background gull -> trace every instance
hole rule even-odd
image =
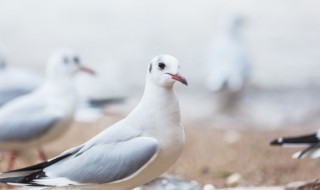
[[[30,93],[40,87],[46,79],[36,73],[26,69],[22,69],[10,66],[8,63],[6,54],[4,48],[0,48],[0,106],[15,99],[23,95]],[[82,83],[78,82],[75,84],[78,98],[77,99],[77,108],[75,116],[76,121],[83,122],[94,122],[103,117],[104,116],[103,109],[108,105],[113,104],[120,103],[125,99],[122,97],[105,97],[107,96],[96,98],[98,97],[89,97],[80,93],[82,87]]]
[[[31,93],[20,97],[4,105],[0,110],[0,150],[5,151],[13,151],[10,155],[8,169],[12,169],[15,157],[15,152],[34,146],[40,146],[44,143],[53,140],[63,134],[70,124],[73,118],[76,104],[76,96],[72,78],[77,72],[81,70],[86,72],[93,73],[93,71],[81,65],[77,54],[71,50],[64,49],[58,52],[51,57],[48,64],[46,81],[43,86]],[[44,153],[39,149],[40,156],[42,159],[46,159]]]
[[[60,155],[48,161],[37,165],[22,169],[5,173],[0,175],[0,182],[15,185],[46,186],[52,187],[79,186],[82,188],[91,188],[115,190],[131,189],[151,181],[166,171],[179,157],[182,151],[184,143],[184,129],[180,120],[180,112],[178,99],[173,88],[175,81],[179,81],[187,86],[187,82],[179,72],[179,64],[176,58],[168,55],[162,55],[154,58],[148,68],[145,89],[142,99],[135,109],[124,119],[116,123],[85,143],[77,147],[71,148]]]
[[[250,59],[241,34],[242,27],[244,20],[242,16],[235,14],[231,14],[226,17],[223,23],[222,31],[220,35],[218,35],[214,42],[208,50],[206,64],[207,62],[207,73],[206,86],[209,91],[215,93],[217,98],[220,105],[219,106],[221,110],[226,110],[233,107],[238,99],[240,94],[246,83],[249,76],[250,64]]]
[[[319,129],[316,133],[305,135],[294,137],[290,137],[284,138],[282,137],[274,140],[269,144],[273,145],[287,147],[305,147],[305,149],[294,154],[293,158],[297,159],[304,158],[309,155],[312,159],[315,159],[320,158],[320,131]]]

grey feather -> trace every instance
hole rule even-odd
[[[11,141],[23,141],[38,137],[48,131],[53,126],[61,119],[61,114],[56,113],[52,110],[48,109],[44,106],[43,102],[39,102],[37,103],[33,102],[26,106],[22,107],[18,107],[9,111],[5,110],[7,112],[0,112],[0,141],[6,142]]]
[[[32,92],[33,89],[9,89],[1,90],[0,88],[0,106],[1,106],[10,101],[18,97],[29,93]]]
[[[107,144],[96,144],[81,154],[69,157],[43,170],[49,178],[62,177],[80,183],[107,183],[112,182],[126,178],[135,173],[157,154],[158,147],[158,143],[155,139],[147,137],[138,137],[125,141]]]
[[[23,95],[29,94],[30,93],[40,87],[40,86],[43,82],[43,79],[32,72],[28,72],[27,70],[23,70],[11,68],[6,68],[0,71],[0,105],[2,105],[10,101]]]

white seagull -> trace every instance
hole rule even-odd
[[[283,137],[274,140],[270,143],[271,145],[287,147],[305,147],[305,149],[296,153],[292,156],[295,159],[306,158],[304,157],[309,156],[313,159],[315,159],[320,158],[320,128],[316,133],[305,135],[295,137],[281,138]]]
[[[4,105],[0,110],[0,151],[12,151],[7,169],[12,169],[16,151],[20,151],[35,146],[40,148],[42,144],[55,139],[65,132],[73,119],[73,115],[75,110],[76,98],[73,80],[73,76],[80,70],[93,73],[93,71],[81,65],[77,54],[71,50],[64,49],[58,52],[49,59],[46,82],[40,88],[29,94],[19,97]],[[45,155],[41,149],[39,149],[40,157],[45,160]]]
[[[168,55],[161,55],[152,59],[147,72],[145,90],[142,99],[135,109],[124,119],[109,127],[93,138],[80,146],[69,149],[58,156],[46,162],[18,170],[7,172],[0,175],[0,182],[12,185],[37,186],[50,187],[75,187],[87,189],[127,190],[144,184],[154,179],[166,171],[179,157],[182,151],[184,144],[184,129],[181,123],[180,116],[179,101],[173,88],[175,81],[179,81],[187,86],[187,81],[179,72],[179,65],[178,61],[175,57]]]
[[[227,21],[224,23],[225,25],[221,34],[217,36],[216,40],[214,42],[208,50],[206,60],[207,76],[205,84],[209,92],[213,92],[218,99],[220,110],[224,111],[230,108],[234,109],[234,108],[249,77],[250,71],[250,59],[241,33],[243,18],[239,15],[233,15],[227,16]]]
[[[7,103],[21,96],[28,94],[32,92],[43,85],[45,79],[34,72],[30,71],[26,69],[22,69],[14,67],[8,65],[4,49],[0,47],[0,107]],[[100,99],[88,97],[81,97],[77,95],[77,109],[75,115],[75,120],[79,122],[85,122],[92,123],[96,121],[104,116],[103,109],[108,105],[112,104],[121,103],[124,98],[113,98],[105,97]],[[79,89],[81,84],[76,84],[77,94]]]
[[[243,19],[240,15],[229,15],[227,18],[226,25],[222,33],[214,42],[208,53],[208,57],[206,61],[208,65],[208,75],[206,83],[208,91],[216,92],[224,90],[235,92],[241,90],[245,84],[249,76],[250,66],[250,60],[241,32],[242,27]]]
[[[29,93],[36,89],[40,86],[42,85],[43,81],[42,77],[38,76],[36,73],[29,71],[8,66],[7,59],[5,54],[3,50],[0,49],[0,106],[18,97]]]

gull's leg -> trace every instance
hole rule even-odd
[[[47,161],[47,157],[42,147],[38,147],[38,152],[40,160],[45,161]]]
[[[4,155],[5,157],[5,152],[0,152],[0,161],[1,161],[5,158]]]
[[[12,152],[9,152],[9,159],[7,169],[9,171],[13,169],[17,154],[18,153],[14,151],[10,151]]]

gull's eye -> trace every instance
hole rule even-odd
[[[78,57],[74,57],[74,61],[77,65],[78,63],[79,65],[80,61]]]
[[[162,62],[159,62],[158,65],[159,69],[162,70],[164,69],[166,65]]]

